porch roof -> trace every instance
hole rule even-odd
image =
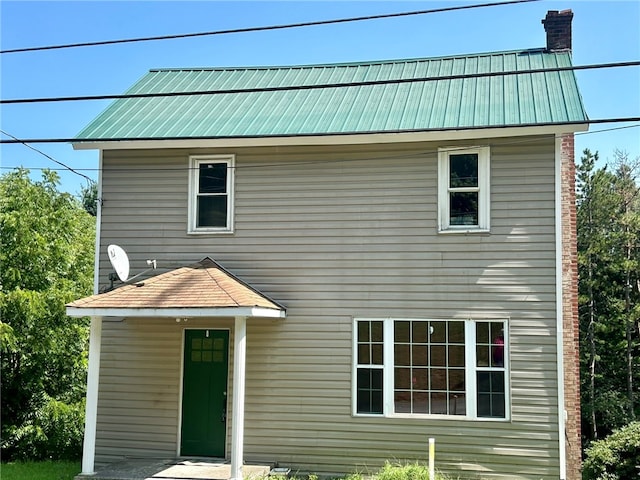
[[[236,277],[207,256],[197,263],[154,276],[133,284],[128,284],[105,293],[98,294],[80,299],[66,305],[67,315],[74,317],[94,316],[105,317],[170,317],[181,318],[204,317],[232,317],[236,316],[282,318],[286,317],[286,309],[246,283]]]

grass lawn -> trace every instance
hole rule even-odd
[[[80,462],[58,461],[31,461],[29,462],[13,462],[0,464],[0,478],[3,480],[72,480],[81,470]]]
[[[72,480],[81,470],[81,462],[57,461],[29,461],[27,462],[12,462],[0,464],[0,480]],[[428,479],[428,472],[426,466],[417,464],[392,464],[387,462],[384,467],[373,476],[373,480],[405,480]],[[363,474],[353,474],[347,476],[342,480],[365,480]],[[436,480],[460,480],[456,478],[436,473]],[[317,475],[309,475],[308,480],[318,480]],[[291,480],[299,480],[296,476]]]

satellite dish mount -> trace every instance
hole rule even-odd
[[[117,245],[113,244],[108,246],[107,251],[110,262],[115,272],[110,272],[109,277],[110,285],[108,291],[114,290],[114,281],[119,279],[123,283],[129,283],[136,278],[152,270],[156,269],[156,260],[147,260],[147,264],[151,267],[138,274],[133,277],[129,278],[130,264],[128,257],[124,249]]]

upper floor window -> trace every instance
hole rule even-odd
[[[189,233],[231,233],[233,229],[233,214],[234,156],[230,155],[213,155],[209,156],[190,156],[189,212]]]
[[[488,231],[490,216],[490,188],[489,147],[467,149],[453,148],[439,150],[438,181],[438,219],[440,232],[453,232]]]
[[[507,324],[504,320],[430,320],[408,319],[359,319],[355,321],[354,413],[373,415],[426,415],[459,417],[477,419],[508,419],[507,357],[505,332]]]

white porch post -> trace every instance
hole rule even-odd
[[[234,350],[233,391],[232,432],[231,459],[231,480],[242,480],[243,447],[244,437],[244,415],[245,393],[246,348],[246,317],[240,316],[235,317]]]
[[[91,317],[89,353],[87,383],[84,438],[83,447],[82,470],[82,474],[94,474],[94,466],[96,435],[97,410],[99,375],[101,348],[102,317]]]

